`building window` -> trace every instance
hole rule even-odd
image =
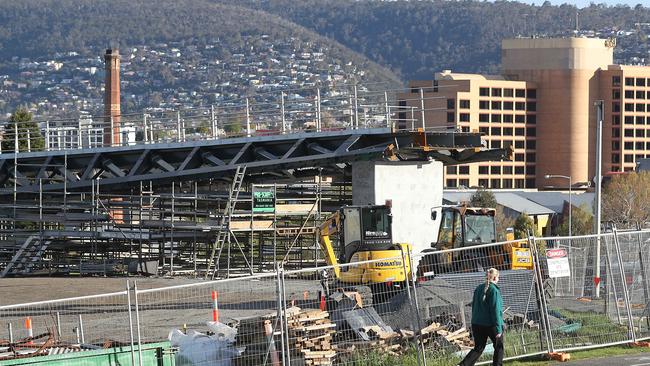
[[[518,136],[524,136],[525,134],[525,129],[523,128],[516,128],[515,131],[515,135]]]
[[[491,109],[496,110],[501,110],[501,102],[499,101],[492,101],[491,105]]]
[[[639,125],[644,125],[645,123],[645,117],[643,116],[637,116],[636,119],[636,124]]]
[[[644,145],[646,145],[642,142],[637,142],[635,145],[636,150],[644,150]]]
[[[452,188],[456,187],[456,179],[447,179],[446,182],[446,186]]]
[[[491,188],[500,188],[500,179],[491,179]]]
[[[479,114],[479,122],[489,122],[489,114]]]
[[[620,129],[618,128],[613,128],[612,131],[612,137],[620,137]]]
[[[620,112],[620,103],[618,102],[613,102],[612,105],[612,111],[615,113]]]
[[[499,122],[500,124],[501,120],[501,115],[499,114],[492,114],[491,117],[491,121],[494,122]]]
[[[455,113],[453,112],[447,112],[447,122],[449,122],[453,123],[455,120]]]
[[[529,136],[536,136],[536,128],[532,127],[528,127],[530,128],[526,128],[526,135]]]
[[[528,102],[527,105],[527,110],[530,111],[536,111],[536,102]]]
[[[620,94],[620,89],[613,89],[612,94],[612,99],[617,100],[621,99],[620,98],[621,92]]]
[[[509,165],[507,165],[503,167],[503,174],[512,174],[513,170],[513,167]]]
[[[513,110],[514,108],[514,104],[515,103],[506,101],[507,102],[503,102],[503,109],[506,110]]]
[[[459,186],[462,187],[469,187],[469,179],[459,179]]]
[[[462,109],[469,109],[470,107],[470,100],[460,100],[459,103],[459,108]]]
[[[446,169],[447,174],[457,174],[457,167],[455,166],[447,166]]]
[[[645,112],[645,104],[636,104],[636,111],[639,112]]]
[[[645,91],[637,91],[636,94],[636,99],[645,99]]]
[[[435,93],[439,91],[438,88],[439,84],[437,80],[434,80],[433,83],[433,92]]]
[[[526,110],[526,103],[524,102],[516,102],[515,105],[515,110]]]
[[[515,115],[515,122],[518,123],[525,123],[525,117],[526,119],[525,115],[517,114],[519,115]]]
[[[479,89],[479,95],[482,96],[489,96],[489,88],[485,88],[483,87]]]
[[[502,94],[502,89],[500,88],[492,88],[491,93],[492,91],[491,95],[494,97],[500,97]]]
[[[618,141],[612,141],[612,150],[615,151],[621,150],[620,149],[620,142]]]
[[[479,127],[479,132],[484,135],[488,135],[489,133],[489,127]]]
[[[516,140],[514,144],[515,148],[518,149],[524,149],[525,145],[525,141],[523,140]]]
[[[496,149],[501,148],[501,141],[497,140],[492,140],[491,143],[491,147],[492,149]]]
[[[619,115],[615,115],[613,116],[612,117],[612,124],[615,125],[620,125],[620,117]]]
[[[634,91],[632,90],[625,90],[624,94],[626,99],[633,99],[634,97]]]
[[[526,156],[526,161],[530,163],[536,161],[536,154],[534,153],[527,153]]]
[[[634,130],[632,129],[625,129],[624,132],[624,136],[627,137],[634,137]]]
[[[516,89],[515,94],[516,97],[521,98],[525,98],[525,89]]]
[[[461,132],[468,133],[470,132],[469,126],[465,126],[461,127]]]
[[[528,178],[527,180],[526,178],[526,188],[535,188],[535,179]]]
[[[487,175],[489,171],[489,167],[487,166],[479,166],[479,174],[486,175]]]
[[[615,86],[620,86],[621,81],[620,76],[616,75],[612,76],[612,85]]]
[[[625,80],[625,85],[628,86],[633,86],[634,84],[634,78],[630,78],[626,77]]]
[[[506,136],[512,136],[513,132],[513,128],[511,127],[504,127],[503,130],[503,135]]]
[[[636,137],[645,137],[645,130],[643,129],[637,129],[636,132]]]
[[[516,166],[515,169],[515,174],[520,175],[521,175],[525,174],[525,170],[524,166]]]
[[[536,115],[534,114],[530,114],[528,115],[527,116],[527,122],[530,124],[536,124]]]
[[[492,166],[490,169],[491,174],[501,174],[501,168],[498,166]]]
[[[646,145],[646,150],[650,150],[650,142],[647,142]]]
[[[469,166],[465,165],[466,166],[460,166],[459,169],[459,174],[469,174]]]
[[[516,179],[515,182],[515,188],[520,189],[526,188],[525,187],[525,181],[522,179]]]
[[[636,86],[644,86],[646,85],[646,81],[645,78],[637,78],[636,81]]]
[[[479,109],[481,109],[485,110],[489,109],[489,101],[484,100],[480,100],[482,101],[479,101]]]
[[[502,182],[502,188],[512,188],[512,180],[510,179],[504,179]]]
[[[501,128],[499,127],[491,127],[490,132],[491,135],[494,136],[500,136],[501,134]]]
[[[447,109],[455,109],[455,99],[447,99]]]
[[[624,119],[625,124],[634,124],[634,117],[632,116],[625,116]]]
[[[480,187],[487,188],[488,188],[488,179],[480,179],[478,180],[478,184]]]
[[[513,97],[514,93],[514,90],[511,88],[504,88],[503,91],[503,96],[506,97]]]
[[[613,164],[614,163],[620,163],[620,155],[618,154],[612,154],[611,159]]]
[[[528,140],[526,144],[527,145],[527,149],[532,150],[536,149],[536,140]]]
[[[459,116],[459,121],[462,122],[469,122],[470,120],[470,114],[468,113],[460,113]]]
[[[624,157],[624,162],[626,163],[630,163],[634,162],[634,155],[630,154],[625,154]]]
[[[503,115],[503,122],[506,123],[512,123],[513,121],[513,115],[507,114],[508,115]]]
[[[526,168],[526,174],[529,175],[535,175],[536,171],[536,167],[533,165],[527,165]]]
[[[633,142],[629,141],[624,143],[624,148],[627,150],[632,150],[634,146]]]
[[[632,103],[625,103],[624,108],[625,111],[634,111],[634,104]]]
[[[522,162],[524,161],[525,157],[525,155],[520,153],[519,154],[515,154],[515,161]]]

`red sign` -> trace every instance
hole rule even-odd
[[[549,258],[559,258],[566,257],[567,255],[566,251],[563,249],[548,249],[546,252],[546,257]]]
[[[594,282],[596,286],[599,285],[600,281],[600,278],[598,277],[594,277]]]

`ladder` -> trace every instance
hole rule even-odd
[[[246,166],[238,166],[230,188],[229,197],[223,214],[219,223],[219,231],[212,247],[211,254],[208,261],[205,279],[207,279],[211,273],[211,278],[214,279],[217,271],[216,267],[217,267],[224,247],[230,236],[230,221],[234,211],[245,175]],[[216,262],[215,259],[215,254],[217,254]]]
[[[0,275],[0,279],[9,275],[13,275],[26,274],[30,273],[32,269],[41,259],[43,255],[52,241],[51,239],[44,240],[38,235],[31,235],[24,242],[12,258]]]

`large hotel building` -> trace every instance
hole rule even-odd
[[[505,39],[502,44],[502,74],[498,76],[456,73],[446,70],[435,74],[434,80],[410,81],[408,91],[397,96],[400,108],[399,122],[404,127],[421,127],[423,118],[426,128],[446,128],[483,132],[488,148],[512,147],[514,151],[513,161],[479,163],[446,167],[445,187],[532,188],[550,185],[567,186],[566,179],[545,179],[546,174],[570,176],[573,182],[589,182],[595,174],[596,138],[596,100],[604,100],[603,139],[603,172],[633,171],[638,159],[650,157],[650,67],[613,65],[614,40],[577,38],[547,39],[537,38]]]

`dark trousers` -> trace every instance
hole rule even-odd
[[[503,334],[498,338],[495,336],[497,335],[495,326],[485,326],[472,324],[472,329],[475,346],[467,355],[459,365],[464,366],[473,366],[477,361],[485,349],[488,337],[492,341],[494,348],[493,361],[492,366],[502,366],[504,354]]]

